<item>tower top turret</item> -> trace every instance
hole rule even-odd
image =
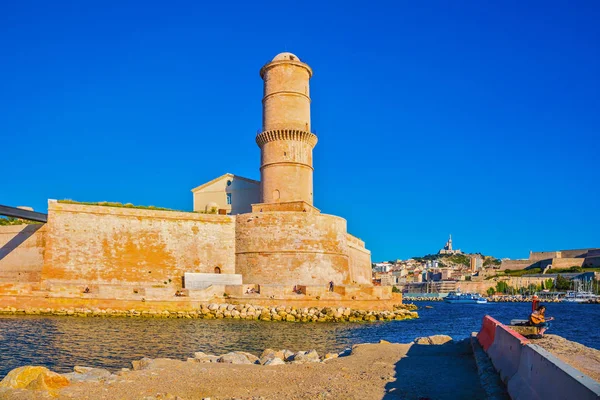
[[[278,54],[271,60],[274,61],[290,60],[292,61],[296,60],[297,61],[301,61],[295,54],[288,52],[283,52]]]

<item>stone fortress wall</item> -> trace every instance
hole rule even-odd
[[[39,283],[41,278],[47,229],[46,225],[36,224],[29,225],[18,225],[0,226],[0,283],[6,282],[15,283]]]
[[[77,284],[82,285],[121,285],[168,286],[181,288],[184,272],[205,272],[214,273],[217,267],[224,273],[235,273],[235,226],[234,217],[220,215],[83,205],[49,202],[46,247],[42,277],[45,285]]]
[[[370,255],[367,250],[350,252],[349,236],[346,232],[346,220],[336,216],[314,213],[285,211],[287,212],[267,212],[238,215],[236,225],[236,272],[243,275],[245,282],[252,283],[295,285],[326,285],[330,280],[338,284],[347,285],[359,283],[370,284],[370,275],[367,280],[363,275],[357,273],[358,268],[351,269],[349,264],[365,266],[366,254]]]
[[[371,259],[371,252],[365,248],[365,242],[350,234],[347,234],[348,247],[350,276],[351,276],[354,284],[364,284],[366,283],[371,284],[372,280]],[[370,268],[364,268],[367,264]]]
[[[539,252],[530,252],[529,259],[509,260],[503,260],[501,264],[500,269],[518,270],[537,267],[544,268],[549,265],[556,269],[563,268],[569,268],[575,266],[579,267],[600,265],[600,261],[593,256],[593,249],[577,249],[573,250],[566,250]]]
[[[279,285],[289,287],[297,285],[316,285],[325,287],[327,282],[333,281],[338,285],[370,285],[370,254],[360,239],[346,233],[346,222],[343,218],[325,214],[301,212],[267,212],[244,214],[233,216],[72,204],[50,201],[48,207],[48,223],[44,225],[25,225],[0,227],[0,239],[6,255],[0,262],[0,281],[42,284],[44,290],[80,292],[86,287],[99,292],[98,287],[121,286],[125,288],[171,288],[170,293],[185,286],[182,277],[187,272],[214,273],[216,267],[221,274],[242,274],[245,284]],[[13,239],[19,246],[5,245]]]

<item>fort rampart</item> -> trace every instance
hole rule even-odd
[[[21,283],[39,283],[42,269],[47,229],[46,225],[36,224],[26,225],[0,226],[0,282]]]
[[[234,239],[234,217],[227,216],[190,213],[69,204],[49,202],[48,219],[42,279],[45,285],[70,283],[89,284],[149,285],[181,287],[181,278],[185,272],[214,272],[217,267],[223,273],[234,273],[235,268]]]
[[[369,271],[365,266],[370,264],[370,253],[356,242],[349,246],[345,219],[323,213],[287,212],[268,212],[237,215],[236,228],[236,273],[243,275],[246,282],[255,283],[292,285],[300,284],[313,285],[322,285],[330,281],[346,285],[357,283],[368,284],[370,279],[356,267],[350,269],[351,265],[362,266],[362,270]]]

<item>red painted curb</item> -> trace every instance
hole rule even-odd
[[[494,342],[496,326],[501,325],[501,323],[488,315],[483,318],[482,326],[480,332],[477,334],[477,338],[480,344],[486,352],[493,342]]]

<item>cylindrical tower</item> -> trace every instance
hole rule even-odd
[[[261,203],[304,201],[313,205],[313,180],[312,151],[317,142],[317,138],[310,130],[310,109],[309,80],[313,74],[311,68],[292,53],[280,53],[273,60],[262,67],[259,73],[264,82],[263,113],[263,131],[256,136],[256,141],[261,150]]]

